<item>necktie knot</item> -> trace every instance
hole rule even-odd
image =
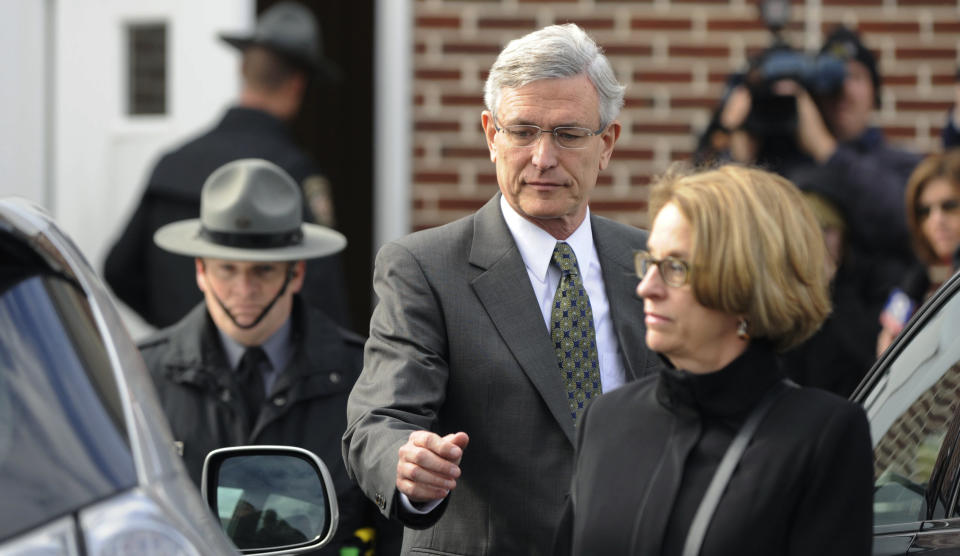
[[[569,244],[565,242],[557,242],[552,255],[552,261],[565,273],[579,274],[576,256]]]

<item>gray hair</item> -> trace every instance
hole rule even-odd
[[[552,25],[513,40],[503,49],[492,67],[484,88],[484,101],[487,108],[495,117],[503,88],[518,88],[541,79],[566,78],[585,74],[598,91],[600,122],[603,128],[616,118],[624,103],[624,86],[619,83],[608,60],[599,46],[577,25],[571,23],[563,25]]]

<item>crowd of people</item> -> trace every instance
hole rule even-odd
[[[164,155],[151,174],[141,202],[107,260],[103,273],[119,298],[161,329],[140,344],[188,473],[198,484],[205,453],[223,445],[292,444],[320,454],[332,473],[340,509],[340,530],[325,554],[360,545],[376,554],[869,554],[872,535],[873,446],[864,410],[846,398],[918,304],[960,266],[960,152],[957,114],[947,115],[944,152],[923,157],[889,145],[871,121],[882,83],[875,58],[856,33],[841,27],[827,36],[822,51],[845,64],[844,78],[836,91],[814,93],[790,78],[767,84],[763,95],[742,75],[734,76],[698,146],[695,165],[674,163],[649,187],[650,232],[592,214],[589,198],[616,151],[625,89],[599,45],[576,24],[550,25],[505,45],[487,75],[480,121],[500,191],[475,214],[391,241],[376,256],[373,286],[378,299],[366,339],[347,330],[340,258],[348,240],[333,229],[328,183],[284,127],[302,103],[306,82],[334,75],[320,55],[317,24],[302,5],[282,1],[263,13],[253,35],[223,37],[242,52],[243,92],[214,129]],[[790,102],[789,148],[771,149],[754,116],[767,92]]]

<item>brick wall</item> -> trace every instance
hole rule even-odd
[[[414,65],[414,129],[413,224],[416,230],[445,223],[475,210],[498,190],[480,127],[483,81],[498,52],[510,40],[550,23],[578,22],[604,47],[621,82],[627,84],[626,105],[619,118],[624,128],[609,168],[602,173],[591,203],[593,212],[646,228],[647,183],[671,161],[689,158],[730,73],[742,69],[748,57],[769,45],[770,35],[761,22],[755,4],[741,0],[663,0],[641,1],[607,0],[422,0],[415,2]],[[922,153],[939,148],[938,134],[953,98],[954,73],[960,51],[959,0],[824,0],[793,5],[793,20],[785,36],[794,47],[817,48],[824,33],[840,22],[859,29],[878,59],[884,81],[882,105],[876,117],[891,141]]]

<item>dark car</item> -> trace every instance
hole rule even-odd
[[[945,283],[917,312],[897,339],[876,363],[851,398],[864,405],[870,422],[875,458],[874,523],[874,555],[899,555],[919,553],[960,554],[960,452],[957,448],[960,436],[960,280],[958,273]]]
[[[176,454],[173,439],[138,350],[124,328],[109,294],[80,252],[41,209],[23,200],[0,199],[0,555],[55,555],[114,556],[129,555],[198,556],[239,554],[230,537],[240,546],[274,554],[295,554],[325,545],[337,526],[337,510],[331,482],[321,461],[305,450],[285,447],[232,448],[211,453],[203,474],[209,506],[205,504]]]

